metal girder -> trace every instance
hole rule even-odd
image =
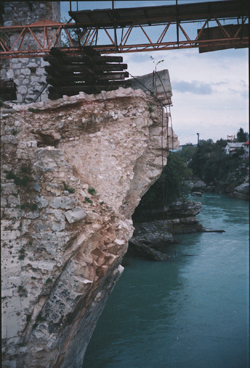
[[[164,5],[158,6],[144,6],[128,8],[102,9],[74,11],[70,11],[69,14],[74,21],[80,26],[83,25],[88,27],[92,26],[107,27],[113,28],[115,19],[116,27],[127,27],[131,25],[138,26],[144,26],[168,23],[169,21],[173,23],[184,22],[203,21],[209,17],[224,18],[241,17],[249,14],[249,0],[234,0],[212,1],[203,1],[198,3],[178,4],[178,0],[176,0],[176,5],[166,5],[167,2],[163,2]]]
[[[147,31],[153,26],[131,25],[121,31],[126,31],[124,35],[122,34],[121,41],[118,43],[116,29],[113,38],[110,31],[112,27],[102,27],[98,26],[85,28],[81,37],[82,43],[82,47],[88,45],[104,54],[117,53],[125,53],[164,50],[191,48],[202,48],[202,52],[229,48],[248,47],[249,41],[249,35],[247,28],[249,25],[249,16],[242,17],[240,23],[232,25],[234,30],[233,34],[229,32],[229,26],[222,25],[219,19],[215,17],[213,18],[209,15],[195,38],[188,35],[188,33],[183,27],[188,23],[182,23],[179,21],[176,23],[178,31],[177,38],[172,40],[166,40],[171,25],[171,21],[164,24],[164,28],[154,41]],[[28,25],[22,26],[0,27],[0,59],[42,57],[48,53],[52,47],[57,47],[64,51],[69,52],[80,51],[75,41],[70,37],[69,29],[78,28],[77,23],[62,23],[44,20]],[[133,34],[140,31],[147,41],[143,43],[137,43],[129,42]],[[105,45],[98,43],[97,35],[100,30],[107,35],[110,43]],[[60,40],[63,31],[68,41],[69,47],[61,47]],[[212,19],[217,23],[218,27],[208,28],[208,24]],[[13,40],[12,46],[6,41],[10,34]],[[210,37],[210,29],[213,30],[214,37]],[[181,32],[185,39],[180,39]]]

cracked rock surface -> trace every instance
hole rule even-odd
[[[142,196],[159,177],[162,169],[161,163],[162,145],[166,148],[167,141],[161,137],[162,109],[141,91],[121,88],[115,91],[104,92],[99,95],[80,95],[29,105],[16,105],[11,109],[2,109],[2,141],[1,189],[2,193],[1,211],[2,227],[2,360],[4,368],[47,368],[51,367],[78,368],[82,365],[84,354],[98,319],[113,288],[123,270],[120,264],[134,230],[131,217]],[[167,116],[165,116],[163,134],[166,133]],[[166,164],[166,151],[164,151],[164,164]],[[177,136],[174,143],[178,145]]]

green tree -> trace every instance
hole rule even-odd
[[[187,144],[182,146],[182,148],[177,154],[187,162],[192,159],[194,152],[195,154],[196,148],[193,144],[189,143]]]
[[[243,149],[238,151],[233,155],[226,155],[224,148],[228,141],[220,139],[215,143],[211,140],[205,141],[201,141],[188,165],[193,171],[194,175],[203,180],[208,184],[215,185],[219,191],[226,192],[230,192],[231,189],[243,182],[247,172],[247,161],[242,159]]]
[[[184,159],[177,154],[179,153],[170,153],[168,157],[168,161],[166,166],[163,169],[162,173],[160,177],[151,187],[148,191],[142,198],[140,203],[136,209],[133,218],[136,222],[138,220],[143,221],[143,211],[150,209],[160,209],[163,205],[167,205],[171,203],[175,200],[179,198],[187,196],[189,190],[188,186],[185,181],[185,180],[192,175],[192,172],[187,166]]]
[[[194,175],[197,176],[203,180],[204,180],[204,172],[205,174],[204,167],[205,165],[207,160],[210,156],[212,151],[213,141],[210,139],[206,141],[205,140],[201,140],[194,153],[191,162],[190,161],[189,166],[193,171]]]
[[[240,128],[238,132],[237,133],[237,141],[240,142],[245,142],[249,139],[249,135],[246,131],[245,133],[243,128]]]

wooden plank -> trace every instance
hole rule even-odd
[[[45,67],[45,71],[49,74],[48,75],[52,76],[56,78],[61,78],[61,74],[57,71],[59,70],[57,70],[50,65],[46,65]]]
[[[79,51],[84,54],[90,56],[100,56],[100,52],[96,50],[95,50],[90,46],[82,46],[80,50]],[[64,57],[66,55],[64,51],[62,51],[58,48],[53,47],[53,48],[50,49],[50,54],[57,57]]]
[[[60,93],[63,95],[75,95],[82,91],[83,92],[89,93],[88,91],[97,90],[95,91],[100,90],[99,91],[103,90],[108,91],[106,90],[116,89],[120,87],[127,87],[131,84],[130,83],[129,81],[119,81],[119,83],[115,83],[115,82],[105,85],[99,85],[101,84],[96,85],[82,86],[77,86],[53,87],[49,87],[49,92],[55,92]],[[92,93],[94,92],[90,92],[90,93]]]
[[[123,61],[123,57],[109,56],[98,56],[90,57],[86,55],[68,56],[64,56],[59,58],[51,55],[45,55],[43,59],[48,62],[53,66],[68,65],[84,65],[88,66],[99,65],[99,64],[104,65],[109,62],[115,62],[119,63]]]
[[[98,72],[113,71],[122,71],[127,68],[127,64],[113,64],[97,65],[93,66],[93,69],[88,68],[84,65],[60,65],[58,64],[56,69],[51,66],[45,66],[45,69],[47,73],[53,76],[57,74],[65,75],[70,74],[77,73],[79,72],[87,74],[92,75],[98,74]]]
[[[92,93],[100,93],[101,89],[106,91],[116,89],[120,87],[126,87],[130,85],[130,81],[123,79],[129,76],[129,73],[123,70],[127,68],[127,64],[122,64],[123,58],[119,56],[100,56],[99,52],[94,52],[90,46],[84,49],[85,54],[81,53],[77,55],[69,56],[60,50],[56,48],[51,49],[50,55],[45,56],[44,60],[49,62],[50,66],[45,66],[45,69],[48,74],[46,80],[49,85],[49,98],[53,100],[65,95],[69,96],[78,94],[81,91],[89,94]]]
[[[95,50],[90,46],[81,46],[80,50],[79,51],[89,56],[100,56],[100,52],[96,50]],[[53,48],[50,49],[50,53],[51,55],[60,57],[65,56],[65,52],[62,51],[58,48],[53,47]]]
[[[12,89],[16,90],[16,85],[13,80],[9,81],[11,80],[5,80],[7,81],[1,80],[0,83],[0,87],[1,89],[5,89],[6,88],[10,89],[14,88]]]
[[[55,68],[49,65],[50,66],[45,66],[45,71],[50,75],[55,77],[59,77],[66,75],[73,75],[74,72],[79,72],[83,74],[81,75],[95,75],[95,73],[90,69],[84,66],[81,66],[81,68],[72,66],[63,66],[63,65],[57,68]]]
[[[100,52],[98,52],[90,47],[86,47],[80,50],[78,55],[70,55],[65,52],[62,51],[58,48],[52,48],[50,51],[50,55],[46,55],[49,56],[53,56],[59,59],[59,62],[61,59],[63,63],[68,63],[82,61],[101,62],[99,61],[112,62],[123,62],[123,57],[121,56],[114,56],[100,55]],[[92,49],[93,53],[89,51]]]
[[[108,56],[102,55],[104,56],[92,56],[91,59],[88,55],[89,60],[90,60],[97,63],[102,62],[123,62],[123,57],[119,56]],[[83,57],[83,56],[83,55],[77,55],[75,56],[66,56],[66,58],[65,59],[70,62],[75,61],[73,62],[77,62],[79,58],[80,59]],[[79,60],[80,62],[81,60]]]
[[[55,86],[71,85],[75,85],[77,83],[75,82],[80,82],[85,83],[83,82],[89,83],[93,83],[97,81],[99,82],[102,81],[123,80],[130,75],[126,72],[124,73],[116,73],[104,74],[99,76],[93,77],[86,75],[85,76],[81,75],[74,75],[70,77],[67,77],[55,78],[51,76],[47,76],[46,80],[48,84]]]
[[[124,64],[120,63],[121,64],[109,64],[101,65],[97,65],[93,67],[93,71],[97,72],[98,71],[123,71],[123,70],[128,68],[127,65],[128,64]]]
[[[125,69],[127,69],[127,64],[123,64],[122,63],[118,64],[112,64],[96,65],[92,65],[91,69],[87,67],[83,64],[79,64],[75,65],[76,64],[68,65],[58,65],[58,70],[61,72],[83,72],[87,71],[91,74],[94,74],[94,72],[99,71],[122,71]]]

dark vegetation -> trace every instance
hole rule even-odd
[[[185,181],[188,178],[192,175],[192,171],[186,166],[185,160],[176,153],[169,153],[168,159],[168,163],[163,169],[163,171],[160,177],[151,187],[148,191],[143,197],[137,209],[156,209],[162,207],[163,203],[167,205],[171,203],[178,198],[185,197],[188,193],[188,186]]]
[[[67,191],[72,194],[75,193],[75,189],[69,186],[69,185],[64,182],[63,183],[65,192],[66,191]]]
[[[246,132],[244,132],[243,128],[240,128],[238,132],[237,133],[237,141],[240,142],[246,142],[249,138],[249,134]]]
[[[211,191],[222,193],[229,193],[233,191],[235,187],[243,183],[248,172],[249,163],[248,158],[244,157],[244,149],[239,149],[233,154],[226,154],[224,149],[227,144],[226,140],[220,139],[214,143],[212,139],[200,141],[198,147],[191,144],[184,145],[182,150],[174,153],[170,152],[168,158],[168,163],[164,168],[160,177],[151,187],[143,197],[133,216],[134,221],[143,217],[143,211],[150,209],[159,209],[172,203],[178,199],[185,198],[190,192],[190,188],[187,183],[187,181],[203,180],[210,187]],[[241,127],[237,134],[237,142],[244,142],[249,138],[247,134]]]
[[[29,112],[36,113],[40,112],[40,109],[36,108],[28,108],[28,110]]]
[[[7,179],[14,179],[14,182],[16,185],[25,187],[29,184],[30,180],[30,179],[29,175],[30,171],[28,167],[22,166],[20,170],[20,171],[19,175],[16,175],[11,169],[10,171],[6,170],[4,171]]]
[[[96,190],[92,187],[89,187],[88,189],[88,193],[92,195],[95,195],[96,194]]]
[[[232,192],[234,188],[244,182],[244,180],[247,174],[247,169],[249,165],[248,158],[244,158],[244,151],[242,147],[233,154],[226,154],[224,149],[227,145],[227,141],[221,139],[214,143],[211,139],[208,140],[200,141],[199,145],[196,147],[191,159],[188,163],[188,167],[192,170],[194,176],[204,181],[207,185],[214,186],[215,192],[228,193]],[[182,155],[185,155],[185,145],[182,151]],[[245,137],[247,137],[247,133],[245,133]]]

